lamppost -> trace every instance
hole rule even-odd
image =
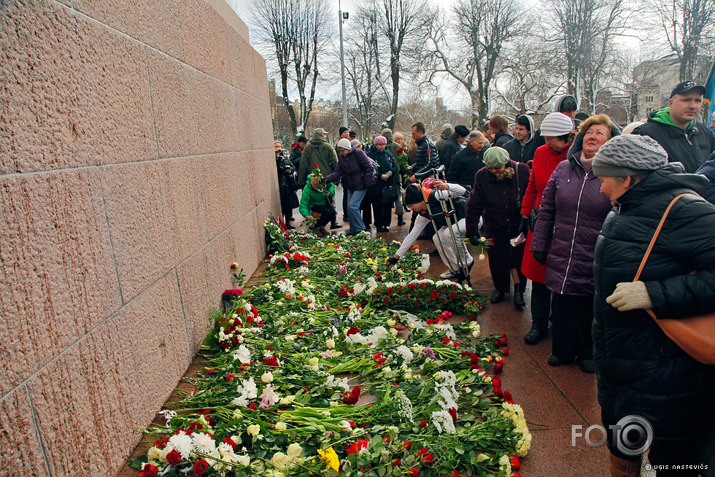
[[[339,24],[340,46],[341,71],[342,91],[342,124],[344,127],[348,127],[346,89],[345,74],[344,59],[343,36],[343,30],[342,26],[344,21],[348,19],[348,12],[342,12],[341,5],[339,0]]]

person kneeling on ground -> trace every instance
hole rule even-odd
[[[317,222],[313,228],[313,232],[320,237],[324,237],[330,234],[325,230],[325,225],[332,221],[336,216],[335,208],[331,204],[331,199],[335,193],[333,183],[323,183],[318,175],[310,174],[302,193],[299,211],[304,218],[314,214],[317,218]]]
[[[456,254],[458,249],[461,261],[470,271],[474,261],[468,252],[466,245],[459,239],[466,234],[465,211],[465,204],[463,200],[455,199],[465,194],[465,188],[457,184],[450,184],[440,180],[434,180],[432,184],[433,188],[420,187],[414,184],[408,185],[405,191],[405,203],[417,216],[413,228],[403,241],[395,255],[388,260],[389,265],[394,265],[411,247],[428,224],[433,219],[438,230],[433,239],[442,260],[450,269],[439,276],[443,279],[459,278],[461,273]],[[445,205],[449,204],[448,197],[453,197],[458,223],[451,223],[452,232],[448,228],[440,200],[444,200]],[[433,214],[430,218],[430,209]]]

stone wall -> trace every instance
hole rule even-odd
[[[0,0],[0,360],[0,475],[115,475],[141,436],[132,431],[147,426],[187,368],[210,326],[205,314],[218,303],[221,291],[231,285],[229,265],[236,260],[250,275],[265,255],[262,222],[279,208],[265,62],[248,43],[248,29],[223,0]]]

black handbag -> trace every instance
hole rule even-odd
[[[528,229],[533,232],[535,228],[536,222],[538,218],[538,209],[534,208],[532,211],[530,216],[528,220]]]
[[[393,202],[397,199],[399,195],[399,191],[398,186],[394,184],[389,184],[384,186],[381,190],[383,204],[388,204]]]

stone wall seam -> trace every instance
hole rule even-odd
[[[152,121],[154,129],[156,150],[157,158],[161,158],[159,143],[159,137],[157,129],[157,125],[154,102],[154,95],[152,87],[151,76],[149,68],[149,64],[148,55],[145,46],[144,51],[145,65],[147,74],[147,78],[149,87],[150,105],[152,113]]]
[[[189,350],[194,349],[190,340],[188,325],[184,308],[183,303],[183,299],[181,291],[181,288],[178,275],[177,267],[172,270],[174,273],[174,277],[176,280],[176,284],[179,296],[179,303],[184,324],[185,332],[185,336],[187,344]],[[191,363],[187,363],[187,367]]]
[[[206,219],[206,206],[205,202],[204,197],[203,175],[202,175],[198,157],[195,157],[196,166],[198,177],[199,187],[200,205],[202,216]],[[206,242],[201,249],[203,249],[210,241],[210,239],[207,220],[204,220],[204,226],[205,238]]]
[[[106,205],[106,201],[104,193],[105,189],[104,185],[102,184],[103,178],[102,174],[97,174],[100,182],[100,191],[102,199],[102,206],[107,227],[107,232],[109,240],[110,249],[112,254],[112,259],[114,266],[114,270],[122,306],[120,309],[126,304],[124,298],[122,290],[122,286],[119,274],[119,269],[117,263],[116,256],[112,239],[112,233],[109,221],[109,218]],[[98,171],[102,167],[97,167]]]
[[[44,443],[42,434],[40,430],[33,402],[29,391],[29,387],[25,384],[23,386],[25,390],[30,407],[34,426],[37,433],[43,457],[44,462],[48,475],[52,477],[51,467],[50,467]]]

